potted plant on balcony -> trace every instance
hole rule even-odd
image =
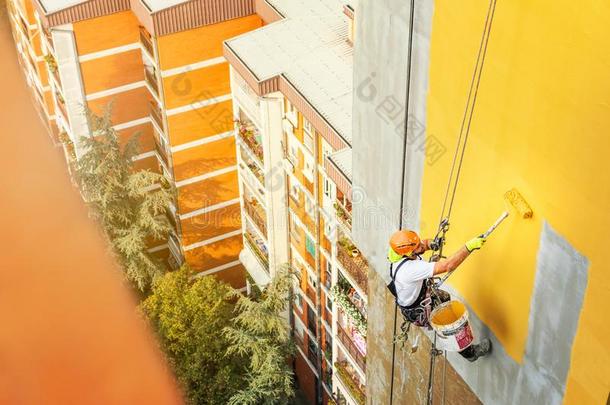
[[[340,246],[344,248],[353,258],[357,257],[361,254],[360,253],[358,249],[349,238],[345,237],[341,237],[338,242]]]
[[[345,314],[351,321],[359,333],[365,338],[367,334],[367,321],[359,310],[350,299],[346,290],[339,285],[335,285],[331,290],[332,297],[336,304],[342,309]]]
[[[58,69],[58,66],[56,61],[52,54],[46,54],[44,57],[44,59],[47,64],[48,68],[51,73],[56,73]]]

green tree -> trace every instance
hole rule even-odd
[[[289,356],[294,355],[294,346],[291,340],[288,324],[282,314],[286,311],[289,305],[288,297],[292,282],[291,272],[287,269],[281,269],[263,292],[261,297],[257,300],[242,295],[235,291],[232,295],[238,299],[236,307],[236,315],[229,326],[224,329],[224,334],[232,344],[226,352],[230,355],[239,354],[247,363],[247,374],[245,378],[245,386],[234,394],[229,401],[228,405],[241,405],[260,404],[271,405],[288,404],[294,396],[293,381],[293,373],[288,361]]]
[[[230,300],[231,288],[210,276],[193,279],[187,267],[183,266],[179,271],[166,274],[155,282],[151,295],[142,303],[141,307],[156,331],[162,347],[185,391],[188,402],[192,404],[225,404],[243,383],[244,368],[242,359],[235,355],[226,355],[229,343],[221,331],[230,324],[234,309],[234,300]]]
[[[161,240],[167,237],[170,227],[166,213],[173,195],[167,179],[162,175],[145,170],[134,170],[133,158],[138,152],[138,135],[133,136],[123,148],[120,144],[117,133],[112,127],[109,107],[101,117],[88,112],[89,127],[93,136],[81,139],[81,146],[85,152],[75,164],[77,180],[84,198],[90,207],[93,215],[100,223],[129,280],[141,291],[145,291],[156,277],[163,273],[165,267],[148,252],[149,244],[152,240]]]

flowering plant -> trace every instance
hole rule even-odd
[[[331,293],[335,302],[336,302],[346,315],[353,324],[354,326],[363,337],[366,337],[367,329],[367,322],[365,318],[356,306],[351,301],[346,291],[338,285],[336,285],[331,289]]]

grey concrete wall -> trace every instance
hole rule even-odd
[[[426,106],[428,82],[428,58],[433,4],[432,0],[418,0],[415,7],[414,48],[412,59],[410,113],[406,146],[405,152],[405,122],[407,118],[407,88],[410,23],[410,2],[402,0],[364,0],[359,3],[354,58],[354,121],[353,144],[354,219],[353,234],[356,243],[368,258],[371,266],[387,279],[386,257],[388,236],[399,228],[401,215],[404,226],[419,229],[419,206],[421,190],[421,181],[425,157],[423,145],[425,138]],[[404,201],[401,207],[401,193],[404,179]],[[406,166],[403,174],[403,161]]]
[[[417,0],[414,14],[414,29],[409,114],[407,112],[407,93],[411,2],[403,0],[361,0],[357,8],[354,59],[354,84],[353,179],[354,185],[353,236],[358,247],[367,257],[372,268],[368,292],[367,395],[369,404],[388,404],[390,395],[394,304],[384,285],[389,279],[386,260],[388,237],[401,226],[419,229],[419,209],[422,177],[425,157],[424,153],[429,49],[433,4],[432,0]],[[426,355],[422,349],[419,361],[413,361],[399,353],[396,365],[395,403],[419,403],[426,385],[423,381],[427,376]],[[466,398],[468,389],[462,382],[461,396]],[[458,377],[451,380],[460,383]]]

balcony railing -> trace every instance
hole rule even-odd
[[[246,199],[244,201],[244,209],[249,218],[252,220],[264,236],[267,237],[267,229],[265,217],[265,213],[259,205],[255,205],[251,202]]]
[[[352,341],[350,336],[338,323],[337,328],[337,334],[341,342],[355,361],[364,373],[366,370],[366,359],[364,355],[360,352],[356,346]]]
[[[154,48],[153,43],[151,38],[145,30],[141,28],[140,31],[140,41],[143,46],[149,54],[150,56],[154,58]]]
[[[303,336],[301,336],[297,333],[295,333],[294,336],[294,341],[296,346],[301,348],[304,352],[306,352],[306,348],[304,342]],[[293,315],[298,316],[296,313]]]
[[[244,234],[246,242],[257,258],[265,270],[269,271],[269,260],[267,255],[263,252],[261,250],[257,244],[254,237],[247,232]]]
[[[329,326],[332,325],[332,314],[329,310],[325,309],[324,312],[324,319]]]
[[[150,71],[150,69],[144,69],[145,73],[145,79],[146,81],[153,90],[154,91],[156,96],[159,96],[159,86],[157,78],[154,72]]]
[[[257,139],[260,136],[257,131],[253,124],[248,123],[244,122],[237,122],[237,131],[241,140],[245,143],[250,150],[260,161],[260,162],[264,162],[264,155],[262,146]]]
[[[170,264],[173,268],[177,268],[181,266],[183,262],[183,258],[179,240],[177,238],[174,234],[170,232],[168,239],[168,243],[169,249],[171,253],[170,258]]]
[[[150,115],[157,125],[159,129],[163,130],[163,122],[162,113],[160,109],[156,103],[152,101],[151,101],[149,106],[150,108]]]
[[[352,227],[352,217],[350,212],[343,206],[338,202],[335,202],[334,204],[337,220],[351,231]]]
[[[352,375],[348,369],[348,366],[346,362],[337,362],[335,366],[337,374],[345,387],[346,387],[353,398],[359,405],[364,405],[366,401],[366,396],[363,388],[360,383],[358,379]]]
[[[59,74],[58,68],[54,68],[56,69],[49,69],[51,72],[56,81],[56,83],[60,86],[61,86],[61,82]]]
[[[352,247],[349,251],[349,242],[344,242],[340,241],[338,244],[337,257],[342,266],[349,274],[363,291],[366,294],[368,290],[368,265],[362,256],[362,254]]]
[[[155,149],[157,153],[157,154],[164,164],[166,169],[169,170],[170,166],[169,160],[167,152],[164,147],[157,142],[155,140]]]
[[[312,287],[311,285],[307,284],[306,291],[306,293],[308,297],[311,301],[315,303],[316,301],[316,296],[317,296],[316,292]]]
[[[244,149],[245,148],[240,148],[240,153],[244,164],[249,170],[257,179],[260,183],[260,185],[265,185],[264,177],[264,173],[258,165],[248,154]],[[241,167],[244,169],[246,168],[243,166]]]

